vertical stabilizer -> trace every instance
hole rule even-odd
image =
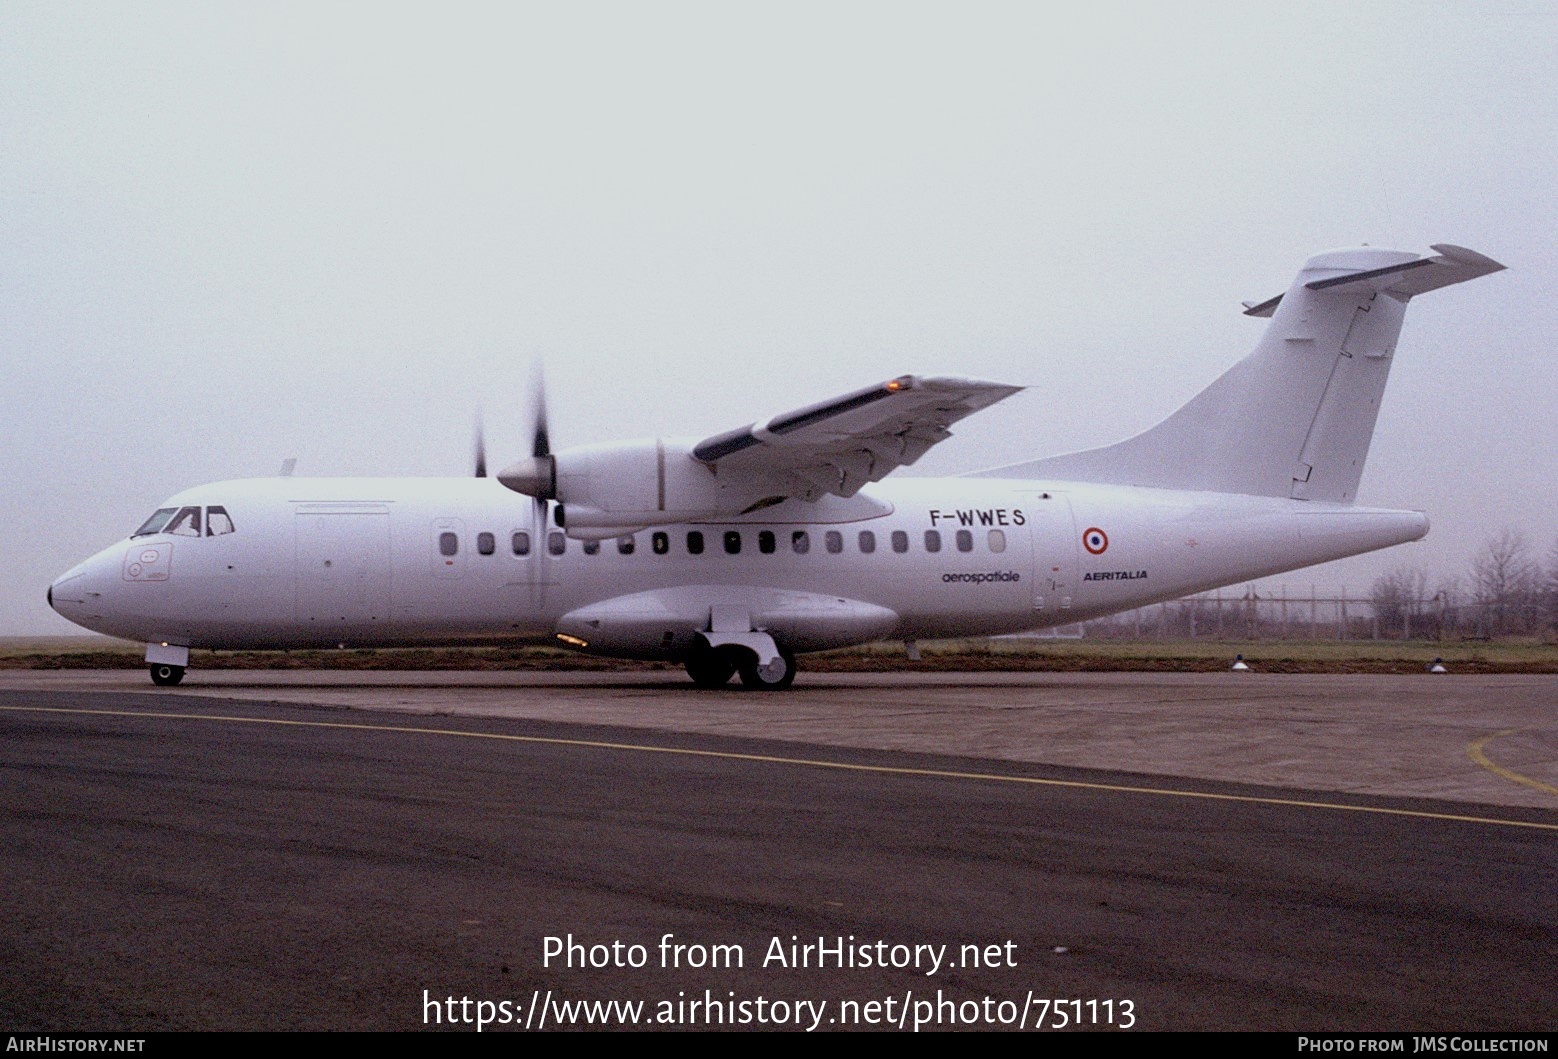
[[[1286,294],[1247,308],[1247,315],[1272,317],[1258,348],[1167,419],[1146,432],[1118,444],[983,472],[983,476],[1067,480],[1150,487],[1225,492],[1347,503],[1355,498],[1408,300],[1414,295],[1503,269],[1497,262],[1459,247],[1435,245],[1435,257],[1367,247],[1328,252],[1310,258]]]

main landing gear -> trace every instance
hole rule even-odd
[[[698,687],[708,689],[718,688],[725,685],[738,668],[737,648],[712,648],[701,644],[689,652],[684,664],[688,675]]]
[[[742,647],[724,646],[716,648],[701,645],[689,653],[684,664],[688,674],[698,687],[711,689],[725,686],[732,676],[739,672],[743,686],[752,690],[777,691],[790,688],[798,669],[794,654],[781,650],[778,657],[766,666],[759,665],[755,652]]]
[[[739,670],[743,686],[750,690],[777,691],[788,689],[793,682],[797,671],[797,664],[793,655],[781,650],[780,655],[766,666],[758,664],[755,657],[749,653],[742,661]]]
[[[158,686],[169,687],[178,685],[182,680],[185,674],[185,666],[162,663],[152,663],[150,667],[150,673],[153,683]]]

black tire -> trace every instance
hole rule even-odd
[[[185,667],[168,664],[150,664],[150,673],[152,681],[156,686],[169,687],[178,685],[182,680],[185,674]]]
[[[750,690],[777,691],[788,689],[794,681],[798,667],[794,655],[781,649],[778,659],[768,667],[759,667],[754,655],[748,654],[741,664],[740,673],[743,685]]]
[[[737,663],[731,652],[699,645],[688,654],[684,664],[688,675],[699,688],[713,689],[725,686],[736,671]]]

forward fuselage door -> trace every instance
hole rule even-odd
[[[1076,584],[1079,540],[1069,499],[1064,493],[1049,491],[1025,495],[1024,510],[1028,520],[1032,550],[1034,575],[1031,593],[1031,605],[1035,616],[1044,620],[1046,624],[1062,624],[1070,620],[1067,616],[1072,607]]]
[[[392,577],[390,520],[388,508],[381,505],[348,505],[300,504],[295,515],[296,556],[296,615],[300,623],[343,635],[362,629],[370,629],[389,621]]]

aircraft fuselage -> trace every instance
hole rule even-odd
[[[881,482],[849,500],[779,506],[732,521],[664,526],[594,542],[567,537],[556,523],[556,507],[516,495],[489,479],[272,479],[223,482],[188,490],[166,501],[165,509],[199,508],[209,524],[199,535],[156,532],[120,541],[63,575],[49,591],[54,609],[81,626],[124,639],[215,649],[508,643],[557,637],[584,650],[641,658],[680,657],[697,631],[716,629],[724,618],[775,634],[791,651],[817,650],[876,640],[992,635],[1070,623],[1420,538],[1428,529],[1424,515],[1278,498],[1073,483],[955,478]],[[231,532],[214,533],[214,508],[229,520]]]

